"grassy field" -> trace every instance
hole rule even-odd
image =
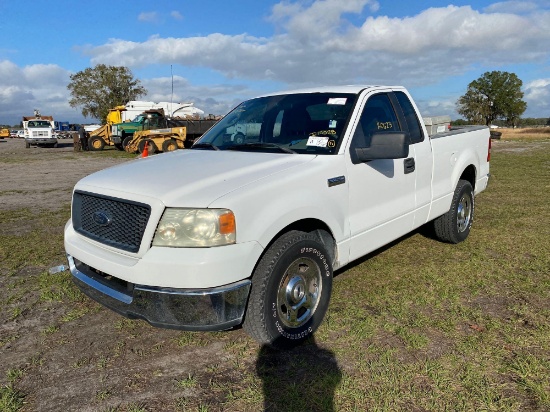
[[[188,411],[340,411],[550,411],[550,133],[520,133],[505,131],[501,140],[493,143],[490,187],[476,198],[475,222],[468,241],[455,246],[435,241],[426,227],[336,273],[333,295],[327,317],[314,338],[301,347],[282,353],[253,343],[241,330],[219,333],[194,333],[154,329],[143,322],[126,320],[83,297],[71,283],[68,272],[48,276],[47,268],[63,260],[62,227],[69,215],[69,205],[55,213],[24,210],[0,214],[0,286],[2,290],[0,352],[11,347],[10,361],[0,360],[0,411],[36,411],[52,373],[62,382],[85,381],[86,388],[59,384],[59,393],[46,392],[68,410],[133,411],[181,410]],[[101,334],[109,339],[101,349],[93,347],[93,338],[82,337],[81,345],[73,345],[74,335],[90,329],[101,323]],[[19,322],[33,324],[27,335],[10,327]],[[26,338],[39,342],[24,351]],[[172,373],[182,358],[187,360],[177,373]],[[155,361],[165,355],[172,363]],[[138,371],[135,364],[146,361]]]

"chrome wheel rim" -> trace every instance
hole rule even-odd
[[[277,297],[277,313],[281,321],[286,327],[295,328],[302,326],[311,319],[318,305],[322,289],[322,277],[320,267],[311,259],[302,257],[292,262],[286,270],[284,275],[279,285]]]
[[[460,200],[458,205],[457,216],[457,227],[459,232],[464,232],[468,228],[471,219],[472,207],[472,200],[469,194],[463,194]]]

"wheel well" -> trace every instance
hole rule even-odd
[[[460,177],[461,180],[465,180],[469,182],[475,190],[476,174],[476,170],[474,166],[470,165],[465,169]]]
[[[316,219],[304,219],[295,222],[282,229],[271,241],[266,250],[267,250],[270,245],[283,234],[290,231],[295,230],[312,234],[318,237],[319,241],[324,245],[329,255],[331,263],[334,264],[337,256],[336,247],[336,243],[331,231],[325,223]]]

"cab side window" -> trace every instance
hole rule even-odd
[[[372,135],[377,132],[383,132],[402,131],[392,105],[387,94],[383,93],[372,96],[369,98],[364,108],[354,134],[351,145],[352,149],[359,147],[370,147]]]
[[[423,141],[424,137],[417,114],[409,99],[404,92],[396,91],[395,95],[403,112],[408,128],[409,136],[411,144],[417,143]]]

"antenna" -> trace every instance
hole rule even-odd
[[[171,82],[172,86],[171,97],[171,105],[170,107],[171,115],[169,116],[173,117],[173,100],[174,86],[173,77],[172,64],[171,67]]]

